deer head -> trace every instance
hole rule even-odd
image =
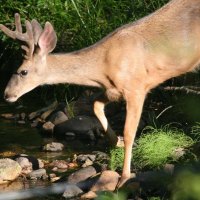
[[[12,102],[16,101],[19,97],[33,89],[38,86],[44,83],[45,77],[45,71],[47,70],[46,59],[47,55],[52,52],[56,45],[57,41],[57,37],[53,27],[50,22],[45,23],[44,31],[36,19],[31,21],[26,20],[25,22],[26,32],[23,34],[21,22],[19,14],[15,14],[15,25],[16,27],[15,31],[10,30],[4,25],[0,24],[0,29],[8,36],[14,39],[17,39],[27,44],[26,46],[24,45],[21,46],[24,51],[26,52],[25,57],[22,64],[18,69],[12,76],[5,90],[4,97],[7,101]]]

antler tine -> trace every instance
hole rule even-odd
[[[32,27],[31,23],[27,20],[26,20],[25,24],[26,28],[26,32],[24,33],[22,33],[22,27],[21,23],[20,16],[17,12],[15,15],[15,24],[16,28],[15,31],[13,31],[9,29],[5,26],[1,24],[0,23],[0,28],[5,34],[14,39],[18,39],[27,43],[28,47],[24,45],[22,45],[22,50],[23,48],[26,52],[25,58],[27,59],[32,57],[34,50],[34,41]]]
[[[18,13],[15,13],[15,22],[16,32],[22,33],[22,28],[20,16]]]

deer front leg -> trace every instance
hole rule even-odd
[[[144,91],[138,91],[134,93],[132,93],[127,99],[126,97],[127,104],[126,108],[127,112],[126,117],[124,132],[124,149],[125,147],[124,156],[124,162],[123,167],[122,176],[119,182],[117,187],[120,187],[130,178],[131,174],[131,162],[132,152],[132,148],[136,133],[142,111],[142,109],[144,101],[146,94]]]
[[[110,126],[107,119],[105,115],[104,109],[106,104],[108,103],[108,101],[106,97],[101,97],[103,98],[100,98],[94,102],[94,112],[97,117],[101,123],[103,127],[107,137],[108,137],[109,141],[112,146],[116,146],[118,141],[118,139],[116,135]]]

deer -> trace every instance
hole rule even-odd
[[[27,44],[22,46],[26,53],[25,57],[22,64],[12,76],[6,87],[4,95],[5,100],[9,102],[14,102],[21,96],[40,85],[49,84],[67,83],[102,88],[103,94],[94,103],[94,112],[101,123],[112,146],[118,144],[118,137],[112,129],[108,122],[104,112],[104,108],[109,102],[124,99],[126,102],[126,116],[124,129],[123,133],[124,137],[124,157],[122,174],[117,187],[121,187],[131,176],[131,162],[132,148],[145,99],[150,90],[169,79],[178,76],[187,72],[194,71],[200,63],[200,0],[172,0],[151,14],[134,22],[121,26],[96,43],[83,49],[67,53],[51,53],[55,48],[57,41],[57,36],[52,24],[47,21],[43,29],[37,20],[25,21],[26,33],[23,32],[19,13],[15,15],[15,23],[16,29],[13,31],[1,24],[0,29],[8,36],[14,39],[17,39]]]

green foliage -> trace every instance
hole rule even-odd
[[[179,157],[175,154],[176,150],[182,150],[191,146],[194,144],[194,140],[190,137],[184,134],[182,130],[179,130],[175,128],[169,128],[169,126],[165,126],[164,128],[158,129],[151,127],[146,128],[145,131],[146,133],[141,136],[137,141],[137,147],[133,148],[132,162],[136,168],[142,168],[148,167],[153,168],[159,168],[163,166],[167,163],[173,161],[178,161]],[[110,150],[110,161],[109,166],[111,170],[121,170],[123,166],[124,150],[123,148],[115,148]]]
[[[189,200],[187,199],[195,200],[199,200],[200,198],[200,186],[199,188],[200,182],[200,173],[194,173],[189,171],[185,171],[185,172],[180,173],[173,184],[172,200]]]
[[[114,148],[110,150],[110,160],[109,165],[110,169],[115,171],[115,170],[119,169],[121,170],[123,166],[124,150],[124,148],[116,147],[118,148]]]
[[[177,161],[178,159],[176,155],[175,157],[175,150],[182,148],[186,148],[189,147],[194,144],[194,143],[193,139],[186,135],[180,130],[176,129],[172,129],[167,126],[161,129],[156,129],[151,127],[147,130],[148,134],[143,134],[137,141],[138,145],[133,151],[133,162],[135,166],[140,168],[149,167],[158,168],[171,161]]]
[[[200,141],[200,122],[197,122],[196,125],[193,126],[192,129],[191,133],[195,138],[197,141]]]

